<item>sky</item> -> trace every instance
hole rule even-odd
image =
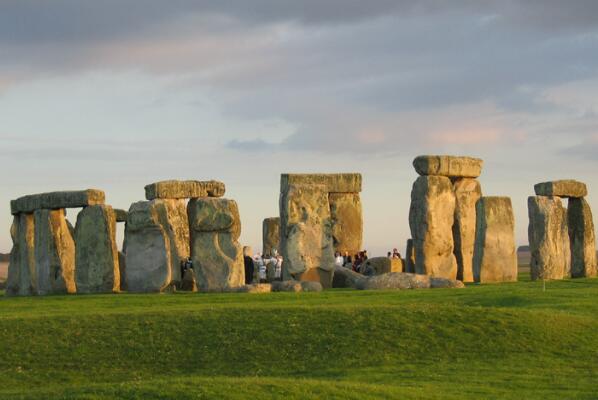
[[[372,254],[383,254],[392,247],[403,249],[410,235],[408,221],[411,186],[417,177],[411,162],[419,154],[448,154],[476,156],[486,160],[481,180],[484,195],[511,196],[515,212],[517,244],[527,244],[527,196],[532,195],[534,183],[571,177],[589,184],[589,204],[598,211],[598,4],[593,0],[503,0],[499,1],[381,0],[229,0],[147,0],[1,0],[0,9],[0,172],[0,253],[11,248],[9,201],[22,195],[47,191],[98,188],[106,191],[108,204],[127,209],[132,202],[143,200],[145,184],[165,179],[219,179],[227,184],[227,197],[237,200],[242,217],[242,243],[261,249],[261,220],[278,214],[279,174],[287,172],[360,172],[363,176],[364,247]]]

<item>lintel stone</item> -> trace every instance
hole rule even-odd
[[[483,164],[483,160],[476,158],[460,156],[436,155],[423,155],[415,158],[413,162],[413,166],[418,174],[424,176],[434,175],[443,176],[454,178],[476,178],[481,175]]]
[[[222,197],[225,193],[225,183],[213,180],[207,181],[197,181],[191,180],[187,181],[171,180],[153,183],[145,186],[146,200],[163,199],[177,199],[192,198],[215,197]]]
[[[95,189],[88,189],[77,191],[63,191],[38,194],[24,196],[12,201],[11,202],[11,212],[13,215],[21,213],[31,213],[39,209],[50,209],[77,208],[95,205],[103,205],[105,202],[105,192]]]
[[[559,180],[540,183],[534,186],[535,192],[537,196],[554,196],[566,198],[581,198],[586,197],[588,193],[586,184],[575,180]]]
[[[288,191],[291,185],[321,185],[324,191],[331,193],[359,193],[362,189],[362,177],[360,173],[338,173],[334,174],[281,174],[281,193]]]

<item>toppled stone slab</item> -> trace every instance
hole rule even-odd
[[[582,277],[596,277],[598,274],[598,268],[596,256],[596,242],[593,218],[591,208],[585,199],[581,198],[570,198],[568,205],[568,225],[571,248],[571,277],[575,278]]]
[[[77,293],[107,293],[120,291],[120,277],[116,239],[116,219],[112,207],[105,205],[94,205],[86,207],[78,214],[75,228],[76,262],[75,276]]]
[[[65,216],[65,209],[51,210],[40,209],[34,212],[35,230],[34,247],[35,245],[36,289],[37,295],[76,293],[75,276],[75,243],[68,226]]]
[[[288,191],[290,186],[299,185],[318,185],[322,187],[322,191],[329,193],[359,193],[362,189],[362,176],[358,173],[338,173],[334,174],[281,174],[281,193]]]
[[[10,254],[8,273],[5,292],[7,296],[28,296],[36,293],[35,245],[34,238],[35,240],[34,214],[17,214],[14,217],[10,232],[13,243],[13,247]]]
[[[376,257],[366,260],[363,264],[361,273],[366,276],[380,275],[392,272],[403,272],[404,267],[402,259],[391,259],[387,257]]]
[[[310,281],[302,281],[301,283],[300,281],[302,291],[305,292],[322,292],[323,290],[322,284],[320,282]]]
[[[473,282],[473,257],[475,240],[476,222],[476,204],[482,195],[481,186],[478,180],[469,178],[456,179],[453,185],[456,199],[455,218],[453,227],[454,251],[458,266],[457,279],[466,282]]]
[[[357,254],[362,248],[363,223],[361,199],[359,193],[329,193],[329,201],[332,224],[332,232],[334,249],[342,254],[348,253],[352,255]]]
[[[153,183],[145,186],[146,200],[163,199],[183,199],[192,198],[215,197],[222,197],[225,193],[225,184],[221,182],[213,180],[209,181],[189,181],[170,180]]]
[[[54,209],[75,208],[84,207],[92,205],[100,205],[105,203],[105,192],[95,189],[88,189],[79,191],[66,191],[54,192],[30,195],[21,197],[15,200],[11,201],[11,213],[14,215],[20,213],[31,213],[38,209]]]
[[[480,176],[483,168],[483,160],[477,158],[457,156],[435,155],[425,155],[414,158],[413,165],[418,174],[424,176],[434,175],[455,178],[476,178]]]
[[[302,292],[303,288],[300,281],[292,280],[287,280],[283,281],[276,281],[271,284],[272,292]]]
[[[456,202],[452,184],[449,178],[442,176],[421,176],[415,181],[411,194],[411,203],[409,221],[415,254],[415,269],[416,273],[452,279],[456,279],[457,273],[457,263],[454,255],[453,228],[455,208]]]
[[[558,181],[553,181],[536,184],[534,188],[537,196],[556,196],[566,198],[582,198],[588,195],[587,187],[584,183],[573,180],[556,180]]]
[[[567,223],[567,214],[560,197],[532,196],[528,199],[528,210],[529,218],[528,237],[531,255],[530,267],[531,279],[559,280],[567,276],[570,269],[570,263],[571,259],[569,237]]]
[[[122,209],[113,209],[115,214],[116,222],[126,222],[127,220],[127,211]]]
[[[273,255],[273,251],[279,251],[280,247],[280,220],[279,216],[274,218],[267,218],[263,220],[262,232],[263,238],[263,247],[262,252],[266,255]]]
[[[267,293],[273,292],[271,284],[248,284],[250,285],[245,285],[238,288],[234,289],[234,291],[242,293],[250,293],[254,294]]]
[[[443,288],[462,288],[466,286],[460,281],[443,278],[435,278],[425,275],[406,273],[394,272],[362,279],[357,283],[356,288],[360,290],[365,290],[416,289]]]
[[[358,281],[364,278],[364,276],[358,273],[353,271],[349,268],[342,267],[336,266],[334,272],[332,287],[335,288],[355,288]]]
[[[477,202],[476,209],[477,220],[476,225],[476,239],[474,249],[474,256],[473,267],[474,281],[483,283],[516,281],[518,268],[515,241],[515,224],[511,200],[507,197],[483,197]]]

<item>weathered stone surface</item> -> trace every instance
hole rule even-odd
[[[355,288],[358,281],[364,278],[361,274],[355,272],[348,268],[336,266],[334,272],[332,288]]]
[[[237,203],[233,200],[218,198],[202,198],[191,200],[188,205],[188,213],[190,229],[199,232],[229,232],[233,234],[234,240],[236,240],[240,237],[241,227],[239,213]]]
[[[406,246],[405,271],[407,273],[415,273],[415,250],[413,246],[413,240],[408,238]]]
[[[585,199],[581,198],[570,198],[568,206],[568,227],[571,243],[571,277],[575,278],[580,277],[594,277],[598,275],[598,269],[596,257],[596,242],[593,218],[591,208]]]
[[[224,199],[203,198],[191,200],[188,205],[188,213],[191,230],[191,255],[193,262],[197,285],[200,291],[223,291],[243,286],[245,281],[243,250],[238,241],[241,230],[241,224],[237,205],[234,200]]]
[[[446,278],[455,279],[457,275],[457,264],[453,252],[454,248],[452,227],[453,225],[456,202],[452,184],[449,178],[441,176],[421,176],[414,183],[411,195],[411,203],[409,220],[415,253],[415,268],[417,273]]]
[[[322,191],[329,193],[359,193],[362,189],[362,176],[358,173],[338,173],[334,174],[281,174],[281,193],[287,192],[291,186],[302,185],[317,185],[322,187]]]
[[[551,280],[564,278],[570,268],[570,250],[566,211],[559,197],[531,196],[528,200],[528,207],[529,221],[528,234],[531,256],[530,267],[532,280],[541,279]]]
[[[100,205],[105,203],[105,195],[103,191],[95,189],[89,189],[80,191],[65,191],[45,193],[25,196],[11,201],[11,211],[13,215],[19,213],[31,213],[38,209],[52,209],[75,208],[83,207],[93,205]]]
[[[126,243],[126,281],[129,292],[164,292],[172,285],[173,268],[171,242],[165,228],[162,224],[156,201],[142,201],[132,204],[129,210],[125,233]],[[180,266],[176,267],[179,275],[180,275]]]
[[[274,218],[267,218],[263,220],[262,230],[263,236],[263,246],[262,250],[263,254],[268,255],[273,255],[273,251],[279,251],[280,247],[280,220],[279,216]]]
[[[214,197],[222,197],[225,192],[225,184],[218,181],[187,181],[169,180],[150,184],[145,187],[146,200],[163,199],[184,199],[191,198]]]
[[[194,272],[190,269],[186,269],[188,270],[185,270],[182,278],[181,289],[182,291],[197,292],[198,290]]]
[[[332,232],[334,247],[335,251],[339,251],[342,255],[346,252],[352,255],[358,253],[362,248],[362,237],[363,227],[362,206],[359,193],[329,193],[329,201],[332,224]]]
[[[276,281],[271,284],[272,290],[274,292],[300,292],[303,290],[301,282],[293,280],[286,280],[284,281]]]
[[[453,229],[454,246],[455,246],[454,252],[457,262],[457,279],[466,282],[473,282],[473,257],[475,240],[476,220],[476,203],[482,197],[481,184],[475,179],[463,178],[455,180],[453,184],[456,199],[455,218]]]
[[[10,256],[6,286],[6,296],[26,296],[35,294],[36,290],[35,261],[35,244],[34,214],[18,214],[14,216],[12,227],[10,231],[13,243],[13,247]]]
[[[401,289],[426,289],[430,288],[430,276],[426,275],[394,272],[392,273],[383,274],[362,279],[357,282],[356,288],[360,290],[378,290]]]
[[[65,218],[65,213],[64,209],[52,210],[39,209],[34,212],[34,227],[35,265],[36,271],[35,275],[37,279],[36,291],[38,295],[72,293],[76,293],[75,278],[75,244]]]
[[[514,217],[510,197],[482,197],[476,204],[476,238],[474,250],[474,260],[473,265],[474,281],[483,283],[517,281],[517,260],[514,229]]]
[[[77,293],[97,293],[118,292],[120,288],[120,276],[118,260],[118,252],[116,242],[116,219],[112,207],[105,205],[95,205],[86,207],[78,214],[75,228],[76,262],[75,276]]]
[[[120,290],[123,291],[127,291],[128,287],[126,281],[126,257],[124,252],[119,251],[118,255],[119,263],[120,285]]]
[[[443,278],[439,278],[431,277],[430,280],[430,288],[434,289],[441,288],[465,288],[465,284],[462,281]]]
[[[157,199],[153,201],[161,224],[168,238],[171,255],[170,257],[171,265],[171,280],[176,285],[180,285],[182,279],[180,270],[181,262],[187,259],[190,255],[190,236],[189,221],[187,213],[187,206],[184,200],[170,199]]]
[[[286,191],[281,191],[280,202],[281,224],[281,252],[284,259],[283,268],[285,277],[290,276],[298,280],[307,280],[318,281],[326,288],[331,288],[334,266],[334,249],[332,235],[332,223],[328,199],[328,193],[323,185],[290,185]]]
[[[584,183],[573,180],[558,180],[556,181],[546,182],[537,184],[534,186],[535,192],[537,196],[554,196],[566,198],[582,198],[588,195],[587,188]]]
[[[235,289],[235,291],[243,293],[249,293],[253,294],[268,293],[272,292],[272,285],[270,284],[252,284],[248,285],[244,285],[237,289]]]
[[[323,288],[320,282],[310,281],[302,281],[301,283],[300,281],[301,287],[303,292],[322,292]]]
[[[122,209],[114,209],[115,216],[116,218],[116,222],[126,222],[127,220],[127,211]]]
[[[363,275],[369,276],[378,275],[384,274],[392,272],[403,272],[403,263],[401,259],[390,259],[386,257],[376,257],[366,260],[363,264]]]
[[[481,175],[483,164],[483,160],[477,158],[456,156],[436,155],[425,155],[414,158],[413,165],[417,173],[423,176],[433,175],[450,177],[455,178],[476,178]]]

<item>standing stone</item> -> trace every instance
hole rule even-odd
[[[575,278],[580,277],[594,277],[598,275],[598,271],[596,255],[595,233],[592,212],[590,207],[586,200],[582,198],[570,198],[568,206],[568,226],[571,243],[571,254],[572,258],[571,267],[571,277]]]
[[[334,247],[332,235],[332,223],[328,198],[328,193],[324,185],[312,185],[290,184],[281,192],[280,201],[281,227],[281,252],[284,260],[283,267],[283,279],[290,277],[298,280],[319,281],[324,288],[331,288],[334,271]]]
[[[416,273],[452,279],[457,277],[457,263],[453,253],[454,247],[452,230],[455,210],[455,197],[450,179],[442,176],[420,176],[413,185],[409,220],[415,253]]]
[[[329,201],[332,224],[332,232],[334,249],[342,254],[346,252],[352,255],[358,253],[362,247],[362,235],[363,229],[362,206],[359,193],[329,193]]]
[[[132,204],[129,210],[125,233],[126,241],[126,251],[125,255],[126,265],[126,283],[129,292],[161,292],[166,290],[171,286],[172,278],[171,246],[168,234],[161,222],[156,201],[141,201]]]
[[[76,265],[75,276],[77,293],[101,293],[118,292],[120,288],[120,275],[118,261],[118,252],[116,242],[116,219],[112,206],[102,205],[92,205],[84,208],[78,215],[75,230],[76,256]]]
[[[570,268],[570,253],[569,236],[567,230],[567,221],[566,212],[559,197],[531,196],[528,200],[529,223],[528,234],[531,256],[530,267],[532,280],[542,279],[551,280],[564,278]]]
[[[453,227],[453,236],[455,244],[455,248],[454,253],[458,264],[457,279],[466,282],[473,282],[473,257],[475,240],[476,222],[476,203],[482,197],[481,185],[476,179],[462,178],[455,181],[453,185],[456,199],[455,215],[455,219]]]
[[[415,273],[415,250],[413,246],[413,240],[408,238],[406,247],[405,270],[406,273]]]
[[[511,199],[507,197],[482,197],[476,204],[476,239],[475,243],[473,267],[474,281],[483,283],[517,281],[517,260],[514,231],[515,227]]]
[[[191,200],[188,205],[188,213],[191,232],[191,252],[196,280],[199,291],[223,291],[243,286],[245,281],[244,271],[243,250],[238,241],[241,230],[241,225],[237,203],[233,200],[218,198],[202,198]]]
[[[75,278],[75,244],[65,217],[65,209],[45,210],[34,211],[35,229],[35,262],[37,282],[37,295],[72,293],[76,293]]]
[[[35,294],[36,290],[35,265],[35,251],[34,240],[35,236],[34,227],[34,218],[33,214],[16,214],[11,227],[11,235],[13,243],[13,247],[10,256],[6,286],[6,295],[11,296],[19,295],[24,296]]]
[[[279,216],[274,218],[267,218],[263,220],[263,246],[262,253],[266,255],[273,255],[274,250],[279,251],[280,241],[280,220]]]
[[[156,199],[153,202],[159,217],[159,221],[163,228],[169,240],[170,248],[171,276],[172,282],[179,287],[182,280],[180,264],[190,256],[190,239],[189,222],[187,214],[187,206],[185,200],[169,199]]]

